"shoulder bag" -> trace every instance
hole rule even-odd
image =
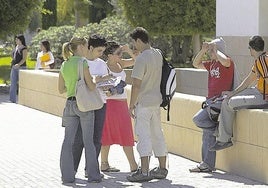
[[[76,85],[76,100],[78,108],[80,111],[84,112],[88,111],[95,110],[102,108],[104,103],[103,102],[97,89],[91,90],[90,91],[84,79],[83,64],[84,59],[82,59],[82,60],[78,62],[78,79]]]

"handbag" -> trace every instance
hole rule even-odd
[[[201,107],[203,108],[201,109],[206,109],[208,113],[210,119],[215,122],[218,122],[219,115],[221,111],[222,100],[223,101],[225,97],[226,96],[216,96],[211,98],[210,98],[203,102]]]
[[[96,88],[94,90],[90,90],[86,84],[85,79],[84,81],[83,64],[84,58],[82,58],[82,60],[78,62],[78,79],[76,85],[76,100],[78,108],[81,112],[85,112],[99,109],[103,107],[103,103],[104,104],[98,91]]]

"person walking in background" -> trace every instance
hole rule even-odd
[[[102,136],[101,159],[101,172],[117,172],[120,170],[109,166],[108,158],[109,152],[111,144],[118,144],[122,146],[129,163],[131,172],[137,171],[138,166],[135,160],[133,149],[134,143],[134,139],[131,120],[130,116],[128,112],[127,95],[126,91],[122,88],[115,87],[107,91],[106,111],[104,127]],[[125,71],[122,69],[134,65],[134,61],[135,57],[132,52],[127,45],[121,46],[115,42],[107,42],[107,46],[103,56],[107,57],[107,63],[109,74],[115,77],[120,77],[124,84],[125,83],[126,75]],[[128,53],[132,58],[130,59],[121,59],[122,53],[124,52]]]
[[[40,46],[41,52],[38,52],[36,66],[35,64],[35,69],[48,69],[52,68],[52,66],[54,63],[54,57],[50,49],[50,44],[48,40],[43,40],[42,42],[41,40]]]
[[[96,150],[93,139],[94,135],[94,111],[82,112],[78,109],[75,96],[76,84],[78,77],[78,67],[80,62],[84,63],[83,64],[84,77],[86,84],[90,90],[94,90],[96,86],[92,79],[91,75],[90,75],[86,59],[81,58],[87,53],[87,40],[83,38],[79,38],[73,37],[70,42],[63,44],[63,57],[67,60],[62,64],[59,75],[58,89],[60,94],[67,92],[67,99],[62,119],[63,125],[65,128],[65,133],[64,140],[62,146],[60,160],[60,165],[63,183],[71,183],[75,181],[75,171],[73,153],[73,145],[78,128],[79,126],[81,129],[81,136],[83,144],[85,148],[85,155],[87,166],[88,182],[98,182],[102,181],[99,169],[99,165],[96,157],[91,157],[96,155]]]
[[[9,94],[10,96],[10,100],[12,103],[16,103],[17,101],[18,84],[19,78],[19,70],[22,69],[26,69],[27,50],[27,48],[24,35],[20,34],[15,37],[15,40],[16,46],[12,53],[11,71],[10,74],[10,90]]]
[[[219,117],[219,133],[217,136],[215,144],[210,148],[211,151],[215,151],[227,148],[233,145],[231,139],[233,135],[233,123],[237,110],[247,108],[262,108],[263,106],[268,104],[268,54],[264,50],[264,39],[260,36],[252,36],[249,41],[249,46],[250,54],[254,59],[254,63],[251,71],[248,75],[237,88],[232,91],[227,91],[223,93],[227,96],[222,103],[220,116]],[[255,86],[251,87],[253,83],[257,83]]]
[[[208,72],[208,94],[207,99],[221,96],[221,93],[224,91],[232,90],[234,77],[234,64],[231,58],[227,57],[225,54],[225,43],[222,38],[218,38],[210,42],[203,42],[202,48],[193,61],[193,65],[195,68],[207,70]],[[198,166],[194,168],[188,170],[191,172],[210,172],[215,171],[216,151],[209,151],[209,149],[215,142],[216,138],[214,134],[218,125],[218,121],[211,119],[209,114],[206,108],[199,110],[194,116],[193,120],[197,127],[201,128],[203,132],[202,139],[202,160]],[[208,54],[209,59],[203,60]]]
[[[160,91],[160,87],[162,68],[163,59],[160,51],[151,47],[149,43],[149,36],[147,31],[141,27],[137,27],[130,35],[135,47],[140,53],[136,58],[131,77],[133,79],[132,83],[130,104],[129,105],[129,112],[135,121],[135,131],[138,140],[137,149],[141,159],[141,167],[134,173],[128,176],[127,177],[128,181],[135,182],[140,182],[149,181],[155,178],[161,179],[166,178],[168,171],[166,168],[166,158],[168,153],[161,125],[160,112],[160,105],[162,101],[162,97]],[[149,173],[149,159],[152,154],[152,150],[159,161],[159,167],[154,168]]]
[[[108,71],[107,66],[104,60],[100,59],[100,58],[103,54],[103,53],[106,48],[106,39],[103,37],[95,34],[91,36],[90,35],[88,42],[88,50],[86,55],[85,56],[87,59],[88,64],[90,73],[93,76],[96,83],[105,79],[108,78]],[[100,89],[98,89],[99,92],[103,100],[104,104],[102,108],[94,111],[95,116],[94,121],[94,143],[96,150],[96,159],[98,160],[101,148],[101,144],[102,132],[105,118],[106,104],[106,96],[105,92]],[[73,149],[75,170],[77,171],[81,157],[83,149],[83,143],[81,137],[82,132],[80,126],[76,134],[76,137]],[[85,175],[87,178],[87,172],[85,169]]]

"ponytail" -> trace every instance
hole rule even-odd
[[[73,54],[70,49],[70,42],[67,42],[63,44],[62,49],[62,55],[64,59],[65,60],[69,59],[69,57],[73,55]]]

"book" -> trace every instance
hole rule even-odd
[[[50,57],[48,53],[43,54],[40,58],[41,62],[46,62],[50,60]]]

